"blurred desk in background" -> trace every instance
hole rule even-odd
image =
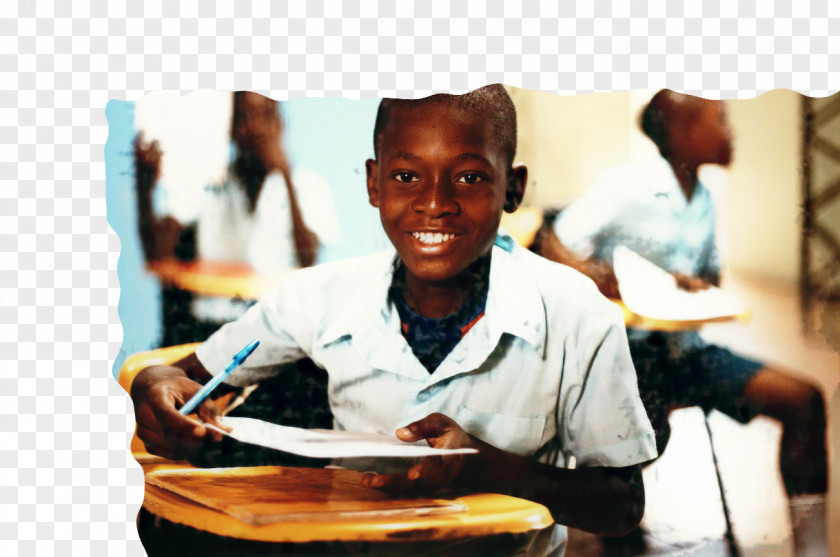
[[[272,273],[259,273],[247,264],[203,261],[184,262],[173,258],[149,262],[146,266],[148,271],[161,281],[163,346],[177,345],[205,340],[223,324],[237,319],[257,300],[267,291],[279,283],[288,271]]]
[[[531,207],[520,207],[513,213],[503,213],[500,225],[503,228],[516,240],[518,244],[526,248],[530,248],[534,241],[539,230],[543,223],[543,211],[539,209]]]
[[[664,332],[673,332],[697,330],[706,324],[734,321],[747,321],[750,317],[750,312],[748,311],[736,316],[730,316],[699,320],[669,320],[652,318],[640,315],[632,311],[619,299],[611,299],[612,302],[619,306],[623,315],[625,326],[634,328]]]
[[[204,261],[183,262],[175,259],[165,259],[147,263],[147,270],[159,278],[161,282],[195,294],[252,300],[257,300],[265,292],[277,284],[289,271],[266,274],[257,272],[247,264]]]

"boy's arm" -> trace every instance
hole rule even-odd
[[[605,262],[590,258],[580,257],[565,246],[551,229],[541,232],[540,255],[550,260],[564,264],[586,275],[593,280],[598,288],[606,297],[614,299],[621,299],[616,276],[612,267]],[[693,276],[675,272],[670,272],[675,279],[678,288],[691,292],[695,292],[707,289],[712,286],[718,286],[720,281],[717,274],[711,273],[701,276]]]
[[[132,382],[131,395],[134,404],[138,435],[149,452],[173,459],[182,459],[200,444],[205,434],[216,440],[220,440],[222,435],[177,412],[210,378],[211,374],[205,369],[194,353],[171,365],[150,366],[141,371]],[[219,420],[220,412],[210,399],[206,399],[195,411],[203,422],[223,427]]]
[[[504,451],[491,446],[485,453],[483,472],[478,474],[484,490],[500,491],[500,486],[503,493],[537,502],[549,508],[555,522],[596,534],[615,536],[627,533],[639,524],[644,513],[645,497],[640,465],[635,465],[621,468],[599,467],[584,467],[572,469],[559,468]]]
[[[677,287],[688,292],[696,292],[704,290],[717,285],[716,283],[707,281],[704,278],[675,272],[671,272],[671,275],[675,278]]]
[[[620,299],[620,295],[616,277],[612,268],[609,264],[592,258],[586,258],[578,256],[563,244],[551,227],[541,232],[540,249],[540,255],[550,260],[564,264],[586,275],[593,280],[598,288],[604,296],[614,299]]]
[[[639,464],[622,468],[596,467],[569,469],[558,468],[499,449],[465,433],[455,421],[441,414],[433,414],[397,431],[398,438],[409,442],[426,439],[431,446],[438,448],[470,447],[479,450],[478,455],[457,455],[427,458],[403,474],[383,475],[370,474],[365,477],[366,485],[387,491],[415,494],[432,493],[445,486],[463,487],[471,490],[501,493],[534,501],[546,506],[557,523],[604,535],[622,535],[640,523],[644,509],[644,491]]]
[[[703,263],[700,271],[697,276],[711,285],[719,287],[721,282],[720,254],[718,250],[713,231],[708,234],[706,249],[704,250]]]
[[[135,138],[133,145],[134,152],[135,180],[138,214],[139,233],[145,260],[149,262],[173,256],[178,239],[183,229],[182,225],[174,218],[167,216],[161,219],[157,218],[153,209],[153,192],[160,175],[161,158],[163,154],[156,139],[147,144],[141,131]]]
[[[311,353],[304,348],[311,345],[314,328],[310,319],[313,312],[307,312],[319,299],[311,293],[318,292],[318,286],[312,286],[312,269],[291,273],[276,287],[268,292],[239,319],[225,325],[215,332],[191,354],[172,365],[149,367],[140,372],[132,383],[131,394],[135,407],[138,435],[150,452],[171,458],[182,458],[198,445],[207,434],[214,440],[221,439],[221,434],[183,416],[178,411],[212,374],[208,370],[223,370],[230,362],[230,354],[238,351],[255,339],[260,340],[260,346],[247,363],[224,381],[228,386],[242,387],[253,384],[276,373],[278,365],[299,360]],[[205,400],[196,411],[202,422],[226,429],[220,425],[218,408],[210,400]]]

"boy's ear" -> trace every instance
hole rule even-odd
[[[527,179],[527,167],[524,165],[513,166],[509,175],[506,191],[506,195],[504,207],[504,211],[508,213],[513,213],[519,206],[523,200]]]
[[[366,182],[370,205],[377,208],[379,207],[379,196],[378,173],[378,167],[377,162],[373,159],[367,159],[365,163],[366,169]]]

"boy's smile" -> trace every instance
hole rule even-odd
[[[426,246],[436,246],[449,241],[455,238],[457,234],[426,232],[412,232],[413,237]]]
[[[525,169],[510,169],[507,155],[493,130],[492,120],[485,110],[466,110],[436,102],[411,106],[399,105],[392,107],[390,118],[382,132],[377,160],[367,160],[367,178],[370,203],[379,208],[383,227],[406,267],[408,282],[443,283],[456,278],[472,263],[489,251],[495,238],[503,210],[507,205],[513,208],[518,204],[524,187]]]

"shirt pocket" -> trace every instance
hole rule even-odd
[[[458,407],[456,421],[466,432],[492,445],[510,452],[525,456],[533,455],[539,449],[546,421],[545,416],[517,416],[492,412],[479,412],[462,405]]]

